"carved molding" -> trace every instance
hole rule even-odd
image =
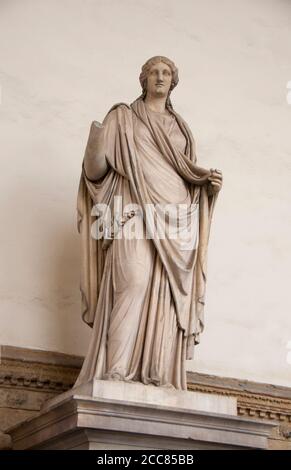
[[[12,447],[11,436],[0,431],[0,449],[3,450],[10,450]]]
[[[53,352],[42,351],[8,346],[1,346],[0,376],[0,430],[4,431],[11,426],[32,416],[37,412],[45,401],[71,388],[76,380],[83,361],[82,357]],[[231,378],[220,377],[192,372],[187,372],[188,389],[201,392],[219,394],[236,397],[238,401],[238,415],[256,419],[274,420],[280,424],[274,437],[276,444],[284,445],[287,441],[291,445],[291,388],[259,383]]]
[[[0,375],[0,388],[13,387],[45,392],[60,393],[67,390],[73,386],[82,364],[83,358],[76,356],[72,356],[60,353],[25,349],[7,346],[1,346],[1,352]]]
[[[291,423],[291,388],[253,382],[249,381],[229,378],[225,378],[190,372],[188,372],[188,389],[190,390],[237,397],[238,403],[238,414],[242,416],[247,416],[251,418],[256,418],[272,420]]]

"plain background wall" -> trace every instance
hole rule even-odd
[[[171,57],[180,69],[180,83],[172,95],[173,106],[188,122],[197,141],[198,157],[201,166],[222,168],[226,182],[217,205],[210,241],[206,314],[206,329],[194,361],[188,362],[188,369],[291,386],[291,365],[287,361],[287,342],[291,340],[290,245],[291,108],[286,101],[286,84],[291,78],[291,2],[286,0],[140,0],[0,0],[0,80],[2,99],[0,108],[1,196],[1,292],[0,343],[77,354],[85,354],[91,330],[80,320],[79,269],[79,241],[76,229],[76,197],[82,159],[90,124],[93,119],[101,120],[112,105],[119,101],[132,102],[140,93],[138,77],[142,64],[151,56],[160,54]]]

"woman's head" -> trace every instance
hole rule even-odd
[[[154,56],[147,61],[142,67],[139,79],[143,91],[142,96],[144,99],[148,92],[156,96],[161,96],[166,93],[168,99],[171,92],[175,87],[178,83],[179,79],[178,74],[178,70],[174,63],[166,57],[162,56]]]

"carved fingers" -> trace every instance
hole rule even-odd
[[[208,179],[209,182],[208,189],[209,194],[213,194],[218,192],[220,191],[222,186],[223,180],[222,172],[220,170],[216,169],[210,169],[211,173],[211,174]]]

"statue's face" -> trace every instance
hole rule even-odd
[[[172,78],[172,72],[170,67],[166,64],[162,62],[158,62],[160,63],[155,64],[151,67],[147,77],[147,93],[154,97],[160,97],[167,96],[171,86]]]

